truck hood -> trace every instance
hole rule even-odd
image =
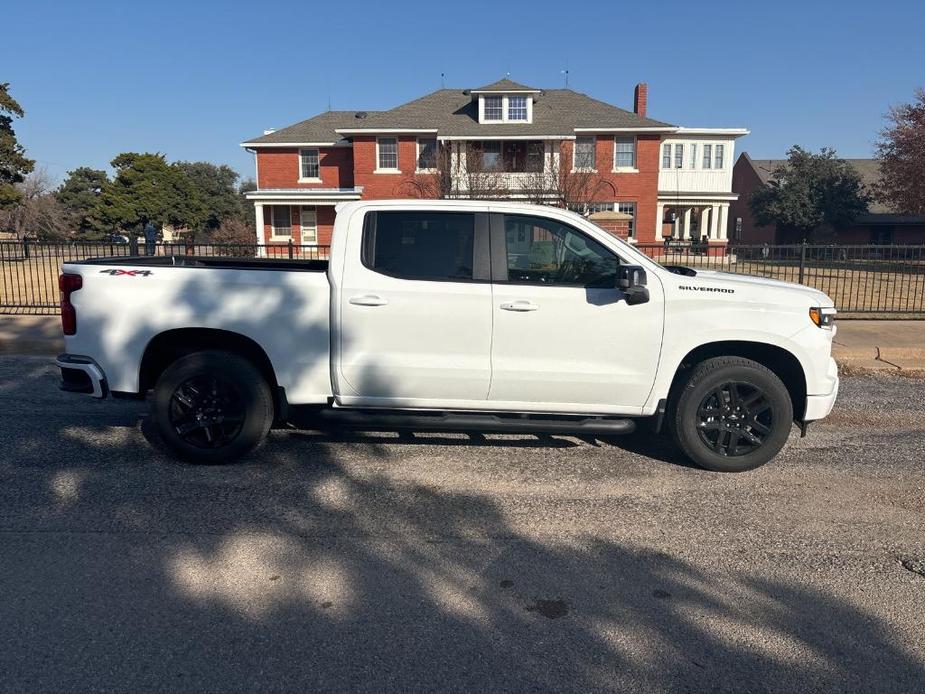
[[[834,301],[822,291],[794,283],[756,276],[706,270],[696,270],[696,276],[690,279],[695,280],[719,281],[733,285],[771,288],[795,292],[810,299],[813,306],[828,307],[834,306]]]

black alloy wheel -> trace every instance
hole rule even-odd
[[[232,382],[215,375],[197,375],[183,382],[174,391],[170,400],[169,413],[170,422],[179,437],[188,444],[200,448],[221,448],[232,442],[240,432],[245,418],[245,406],[240,392]]]
[[[697,430],[702,441],[715,453],[725,456],[742,456],[754,452],[765,443],[774,426],[775,420],[773,404],[763,390],[753,384],[733,381],[718,385],[705,396],[700,403],[697,414]]]

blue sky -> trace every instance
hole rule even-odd
[[[269,127],[282,127],[327,109],[329,95],[335,109],[387,109],[439,87],[443,71],[448,87],[478,87],[506,75],[536,87],[562,87],[562,69],[569,69],[571,87],[628,109],[638,80],[649,83],[649,115],[684,126],[747,127],[753,132],[739,144],[755,157],[780,157],[794,142],[814,149],[832,145],[844,157],[868,157],[888,105],[911,100],[914,88],[925,85],[925,2],[816,2],[616,2],[386,2],[178,2],[7,2],[0,76],[28,113],[14,127],[29,153],[57,179],[80,164],[103,168],[121,151],[161,151],[171,160],[204,160],[229,164],[246,176],[253,173],[252,158],[237,145]]]

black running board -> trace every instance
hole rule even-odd
[[[327,408],[314,410],[302,417],[291,416],[295,424],[306,427],[339,428],[362,431],[435,431],[439,432],[561,434],[584,435],[620,435],[632,433],[636,429],[635,420],[623,418],[599,417],[575,417],[540,415],[509,415],[466,413],[434,413]]]

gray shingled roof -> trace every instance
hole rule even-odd
[[[879,165],[875,159],[845,159],[860,175],[864,186],[871,190],[879,181]],[[762,183],[766,184],[775,170],[788,160],[782,159],[750,159],[753,166]],[[890,206],[878,201],[872,201],[868,210],[872,214],[888,214],[896,211]]]
[[[335,132],[336,128],[362,127],[366,117],[358,117],[359,114],[375,115],[375,112],[341,111],[327,111],[311,118],[275,131],[269,134],[251,138],[247,142],[270,144],[289,143],[332,142],[345,141],[343,137]]]
[[[474,92],[500,92],[523,91],[541,91],[541,90],[523,85],[506,78],[504,78],[493,83],[471,90]]]
[[[634,113],[568,89],[545,90],[534,98],[532,123],[511,123],[479,124],[477,101],[466,91],[455,89],[441,89],[390,110],[374,112],[330,111],[266,135],[253,138],[246,142],[269,144],[295,142],[337,142],[343,138],[334,129],[437,129],[440,136],[468,137],[510,135],[527,136],[572,136],[575,128],[619,128],[674,127],[670,124],[648,118],[640,118]]]
[[[347,128],[399,128],[416,129],[437,128],[440,136],[486,136],[509,135],[564,136],[573,135],[576,127],[618,128],[651,127],[674,127],[669,124],[651,119],[638,117],[635,113],[621,109],[578,92],[566,89],[545,90],[533,102],[533,123],[509,123],[479,124],[478,119],[478,105],[471,95],[460,90],[441,89],[391,110],[377,113]]]

